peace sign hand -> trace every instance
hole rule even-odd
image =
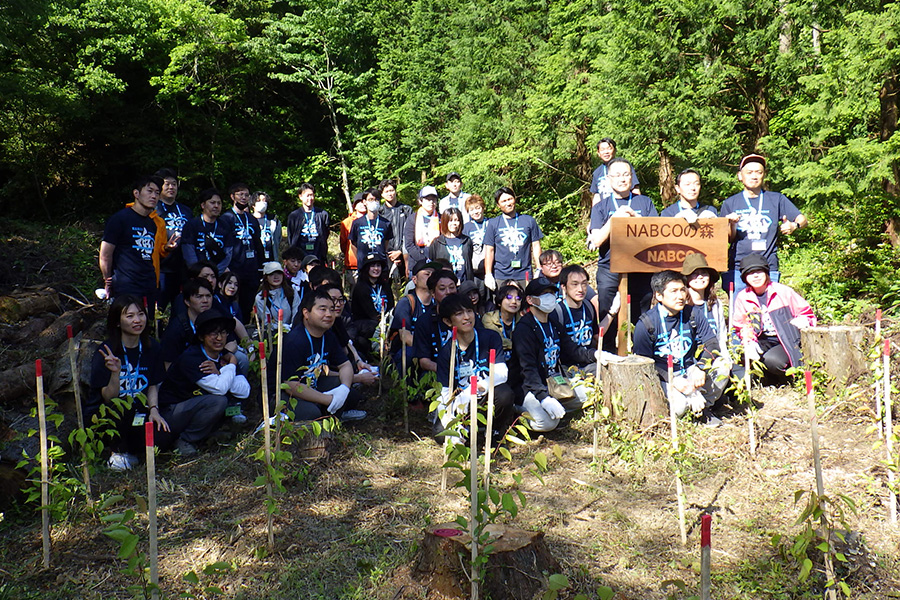
[[[99,351],[104,358],[104,364],[109,371],[113,373],[119,373],[121,370],[121,360],[111,352],[113,351],[105,344],[99,348]]]

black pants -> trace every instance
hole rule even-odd
[[[784,383],[787,379],[785,372],[791,366],[789,356],[777,337],[773,336],[760,336],[758,340],[761,351],[761,359],[764,365],[766,374],[776,383]]]
[[[313,402],[301,399],[296,399],[297,403],[293,410],[295,421],[306,421],[315,420],[328,415],[327,406]],[[315,389],[323,393],[327,393],[341,385],[340,378],[334,374],[327,376],[320,376],[316,382]],[[360,393],[351,387],[350,392],[341,410],[334,415],[339,417],[344,411],[354,409],[360,404],[362,397]],[[293,399],[289,398],[287,400],[289,404],[293,404]]]
[[[650,274],[642,273],[630,273],[628,279],[628,293],[632,299],[631,324],[636,325],[641,314],[650,309],[652,294],[650,286]],[[604,265],[599,265],[596,276],[598,309],[598,315],[606,315],[611,307],[619,286],[620,274],[610,272],[609,267]],[[611,326],[604,336],[603,349],[609,352],[616,352],[616,337],[618,332],[616,326]],[[621,298],[620,311],[626,310],[626,298]]]

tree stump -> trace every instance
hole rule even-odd
[[[643,356],[629,355],[621,363],[611,363],[599,366],[599,374],[604,387],[604,403],[613,410],[613,415],[616,419],[624,418],[642,427],[650,426],[659,419],[666,419],[668,415],[668,406],[652,359]],[[619,395],[618,403],[624,411],[618,415],[611,399]]]
[[[7,323],[15,323],[29,316],[45,312],[58,312],[60,308],[59,294],[51,288],[38,290],[23,292],[0,297],[0,322]]]
[[[864,326],[817,326],[801,331],[801,344],[804,360],[807,365],[819,364],[824,372],[833,380],[832,386],[842,386],[868,372],[866,353],[869,341]]]
[[[488,558],[483,588],[484,596],[496,600],[529,600],[545,587],[545,571],[550,574],[559,572],[560,566],[547,547],[542,532],[532,532],[501,525],[487,525],[486,530],[489,534],[493,550]],[[469,572],[471,568],[469,562],[471,554],[470,538],[467,532],[459,530],[455,522],[426,527],[419,560],[414,570],[415,576],[441,597],[459,599],[468,598],[470,591]]]

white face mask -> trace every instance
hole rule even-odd
[[[366,207],[369,212],[377,212],[378,209],[380,204],[377,200],[372,200],[374,201],[367,201],[366,203]]]
[[[538,297],[538,303],[536,307],[543,312],[548,313],[553,312],[557,304],[557,300],[555,295],[551,293],[544,293]]]
[[[267,209],[267,202],[263,201],[261,201],[256,203],[255,208],[258,213],[262,214],[266,213]]]

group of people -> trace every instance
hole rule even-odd
[[[339,223],[344,273],[327,266],[331,215],[315,205],[315,188],[307,182],[297,188],[299,207],[288,216],[285,236],[280,221],[268,214],[268,195],[237,183],[227,191],[232,204],[225,214],[221,193],[210,188],[196,198],[200,215],[176,200],[179,179],[167,168],[135,183],[132,202],[108,220],[99,253],[104,295],[112,301],[108,322],[109,338],[94,358],[87,415],[97,414],[114,398],[141,397],[119,420],[122,435],[109,462],[113,469],[133,467],[140,438],[134,426],[151,419],[161,432],[160,443],[190,455],[223,421],[246,422],[240,403],[251,393],[247,377],[253,338],[283,323],[283,381],[286,393],[297,400],[293,416],[300,421],[333,415],[347,421],[365,418],[360,387],[377,382],[379,343],[398,367],[409,364],[408,378],[434,376],[441,387],[439,408],[430,416],[439,432],[469,407],[471,377],[476,377],[479,401],[487,394],[490,355],[494,355],[495,424],[497,436],[522,412],[535,431],[550,431],[587,401],[599,361],[614,361],[618,278],[609,268],[610,218],[658,216],[654,203],[642,194],[630,163],[615,156],[615,143],[607,137],[597,145],[602,162],[590,184],[594,200],[586,243],[599,252],[595,289],[582,265],[565,263],[559,251],[541,249],[542,232],[535,218],[518,211],[514,190],[503,186],[492,195],[499,214],[487,219],[484,198],[463,191],[459,173],[449,173],[443,199],[432,185],[418,192],[416,209],[397,201],[397,183],[389,179],[355,196],[351,214]],[[721,211],[699,203],[702,176],[691,168],[678,175],[678,201],[661,213],[691,222],[723,214],[731,225],[728,281],[735,281],[731,331],[715,288],[719,276],[699,253],[687,256],[682,271],[630,277],[630,291],[642,306],[635,316],[633,352],[655,359],[663,386],[680,415],[689,409],[711,424],[718,422],[711,409],[725,388],[732,365],[728,348],[737,341],[776,376],[799,362],[799,329],[816,323],[810,307],[795,292],[778,283],[778,238],[806,224],[806,218],[783,195],[763,190],[766,160],[756,154],[743,158],[737,174],[744,190],[724,201]],[[168,309],[168,325],[158,343],[149,334],[151,320]],[[670,382],[666,363],[671,354],[675,368]]]

